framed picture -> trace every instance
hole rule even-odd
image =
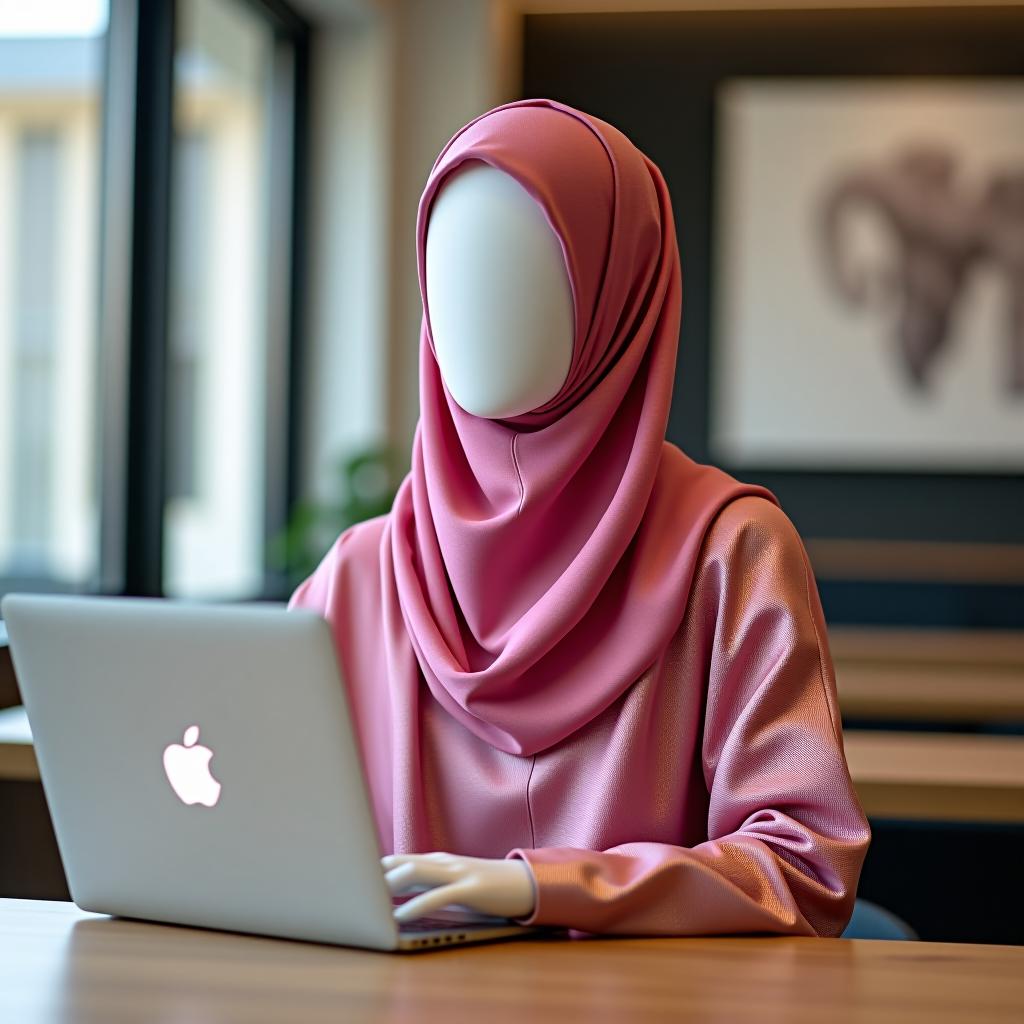
[[[718,148],[717,253],[710,440],[712,455],[736,467],[839,468],[986,472],[1024,470],[1024,83],[1018,80],[729,79],[717,91]]]

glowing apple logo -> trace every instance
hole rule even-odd
[[[170,744],[163,753],[163,764],[166,776],[176,795],[187,805],[201,804],[211,808],[218,802],[222,785],[210,774],[209,763],[214,753],[210,748],[197,744],[199,736],[199,726],[193,725],[186,729],[183,739],[184,745]]]

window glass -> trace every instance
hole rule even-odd
[[[164,591],[177,596],[224,598],[252,596],[262,591],[264,574],[265,386],[267,324],[270,94],[274,34],[254,6],[235,0],[179,0],[174,78],[174,147],[172,163],[170,296],[168,354],[168,500],[165,513]]]
[[[86,586],[96,573],[98,559],[97,498],[96,352],[99,184],[103,52],[108,13],[106,0],[34,0],[32,4],[0,3],[0,579],[48,582],[71,587]]]

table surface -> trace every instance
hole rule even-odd
[[[758,938],[531,940],[414,954],[388,954],[121,920],[82,913],[70,904],[0,899],[0,1020],[30,1024],[69,1021],[247,1021],[415,1022],[484,1020],[489,1024],[576,1020],[609,1021],[822,1022],[1019,1023],[1024,1002],[1024,947],[766,937]]]

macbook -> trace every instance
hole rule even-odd
[[[455,910],[398,926],[380,862],[381,853],[329,626],[314,614],[267,606],[203,606],[148,600],[10,595],[2,603],[15,668],[28,716],[43,784],[73,899],[82,909],[135,918],[386,950],[415,950],[525,935],[531,930],[504,919],[485,918]]]

